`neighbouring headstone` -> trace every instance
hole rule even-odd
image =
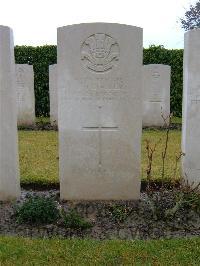
[[[182,152],[186,154],[182,159],[182,171],[183,175],[188,182],[192,185],[197,185],[200,181],[200,128],[199,124],[200,118],[200,51],[200,29],[196,29],[189,31],[185,34],[184,55],[184,78],[183,101],[183,108],[182,143]]]
[[[35,123],[35,104],[34,83],[34,77],[33,66],[26,64],[16,64],[16,80],[17,88],[18,108],[18,125],[34,125]]]
[[[20,193],[19,177],[18,156],[18,148],[17,125],[17,105],[16,101],[17,95],[16,96],[15,75],[14,52],[13,35],[12,30],[8,27],[4,26],[0,26],[0,200],[5,201],[14,199],[18,197]]]
[[[58,29],[58,60],[57,64],[58,82],[58,116],[59,138],[60,190],[62,199],[75,200],[119,200],[138,199],[140,194],[140,160],[142,117],[142,34],[142,28],[117,24],[101,23],[92,23],[90,24],[82,24],[63,27]]]
[[[144,99],[143,106],[143,126],[162,126],[166,124],[165,121],[167,122],[170,121],[166,118],[170,116],[170,83],[171,67],[166,65],[156,64],[152,64],[148,65],[143,65],[143,95]]]
[[[49,66],[49,87],[50,105],[50,119],[51,125],[57,125],[58,119],[58,98],[57,81],[57,65],[55,64]]]

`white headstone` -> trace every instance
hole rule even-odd
[[[35,105],[34,84],[34,77],[33,66],[26,64],[17,64],[16,67],[16,81],[17,85],[18,105],[18,125],[33,125],[35,122]]]
[[[12,30],[8,27],[4,26],[0,26],[0,200],[3,201],[14,199],[18,197],[20,193],[19,177],[18,158],[18,148],[17,125],[17,106],[16,99],[17,99],[15,83],[15,75],[14,54],[14,50],[13,37]]]
[[[152,64],[148,65],[143,65],[143,95],[144,99],[143,106],[143,126],[163,126],[165,123],[163,117],[166,118],[170,115],[170,78],[171,70],[170,66],[158,64]]]
[[[182,146],[182,151],[185,155],[182,160],[182,171],[183,175],[189,182],[191,185],[194,181],[194,186],[200,182],[200,128],[199,124],[200,120],[200,51],[200,29],[196,29],[190,31],[185,34],[184,55],[184,79],[183,102],[183,111]]]
[[[142,28],[117,24],[99,23],[90,23],[63,27],[58,29],[58,79],[59,103],[58,112],[60,176],[61,199],[77,200],[113,200],[138,199],[140,194],[140,160],[142,116],[142,80]]]
[[[51,125],[57,125],[58,117],[58,98],[57,81],[57,65],[55,64],[49,66],[49,87],[50,105],[50,119]]]

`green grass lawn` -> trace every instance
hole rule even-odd
[[[50,118],[48,117],[37,117],[36,120],[36,122],[43,123],[49,123],[50,122]],[[172,119],[172,123],[177,124],[181,124],[182,122],[182,118],[173,116]]]
[[[19,147],[20,165],[20,169],[21,181],[24,183],[42,183],[46,184],[53,183],[58,183],[58,133],[55,131],[19,131]]]
[[[50,117],[36,117],[36,123],[50,123]]]
[[[45,240],[33,240],[20,238],[0,237],[0,265],[81,265],[200,265],[200,238],[186,239],[163,240],[139,241],[121,241],[115,240],[103,241],[71,239],[72,240],[61,240],[57,239]]]
[[[19,131],[19,144],[21,179],[22,183],[44,183],[42,184],[58,183],[58,133],[54,131]],[[158,142],[160,139],[160,142],[154,155],[152,175],[155,179],[159,179],[161,176],[161,163],[162,161],[161,156],[164,146],[166,131],[162,130],[144,130],[142,140],[142,176],[143,180],[146,176],[147,159],[145,145],[145,139],[150,140],[152,144]],[[173,178],[173,171],[175,163],[175,156],[179,153],[180,149],[181,132],[178,130],[171,130],[169,137],[169,149],[167,155],[166,161],[166,165],[165,178]],[[178,164],[178,168],[177,179],[180,175],[180,164]]]
[[[182,118],[178,117],[172,117],[172,123],[177,124],[182,124]]]

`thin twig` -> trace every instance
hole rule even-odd
[[[175,181],[177,172],[178,163],[180,160],[183,155],[184,157],[184,153],[183,152],[179,152],[179,154],[175,156],[175,165],[173,171],[173,181]]]
[[[159,141],[152,146],[151,145],[149,140],[144,140],[146,141],[146,145],[147,155],[148,162],[146,170],[147,176],[148,185],[147,186],[147,190],[149,189],[150,185],[150,181],[152,177],[151,173],[152,171],[153,156],[157,146],[161,140],[161,138]]]
[[[170,128],[171,124],[172,114],[171,114],[166,117],[164,117],[163,113],[161,113],[162,119],[163,117],[164,122],[167,127],[165,142],[164,151],[162,153],[162,172],[161,176],[162,180],[162,188],[163,186],[165,174],[165,162],[168,148],[169,136]]]

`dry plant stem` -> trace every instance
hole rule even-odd
[[[195,187],[194,182],[191,184],[190,184],[187,178],[186,180],[184,179],[182,179],[181,186],[181,190],[185,193],[195,193],[195,192],[200,194],[200,181]]]
[[[163,181],[165,174],[165,161],[168,147],[169,135],[169,128],[167,128],[165,143],[164,150],[162,153],[162,176],[161,174],[162,181]]]
[[[164,117],[163,112],[161,115],[164,121],[165,125],[167,125],[167,128],[165,142],[164,151],[162,153],[162,172],[161,176],[162,180],[162,188],[163,186],[164,179],[165,173],[165,162],[167,153],[169,138],[170,126],[171,124],[172,114],[171,114],[166,117]]]
[[[156,150],[156,148],[161,139],[156,143],[155,143],[153,147],[152,145],[151,147],[150,142],[149,140],[145,140],[146,142],[147,157],[148,161],[147,170],[146,168],[147,178],[148,184],[149,186],[149,181],[150,181],[152,176],[151,175],[152,168],[153,158],[154,153]]]
[[[176,155],[175,160],[175,164],[173,173],[173,177],[172,180],[175,181],[177,173],[177,169],[178,163],[180,160],[183,155],[184,157],[184,153],[180,152],[178,153],[180,154]]]
[[[148,163],[146,171],[147,175],[147,178],[148,182],[151,178],[152,163],[153,159],[153,152],[154,154],[156,147],[156,143],[153,148],[150,145],[150,141],[148,140],[146,140],[146,147],[147,153]]]

